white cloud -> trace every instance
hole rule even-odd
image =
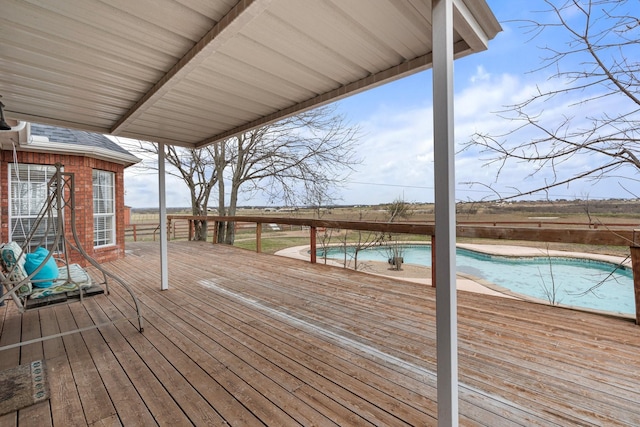
[[[433,174],[432,109],[417,108],[400,111],[389,111],[382,108],[365,121],[357,124],[361,127],[363,136],[360,141],[359,151],[364,157],[364,162],[350,178],[349,190],[343,192],[343,201],[350,203],[379,203],[390,202],[399,197],[409,201],[425,201],[432,198]]]
[[[480,65],[476,67],[476,72],[470,79],[471,83],[474,83],[482,81],[487,81],[489,80],[491,76],[487,71],[484,66]]]
[[[125,204],[129,206],[141,208],[144,207],[157,207],[159,204],[159,188],[157,171],[140,171],[133,168],[128,168],[125,172]],[[172,175],[166,175],[165,180],[167,204],[168,207],[190,207],[190,199],[188,189],[182,180]]]

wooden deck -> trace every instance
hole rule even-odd
[[[232,425],[241,426],[340,425],[436,425],[434,290],[420,285],[207,243],[169,243],[170,291],[159,291],[159,250],[155,243],[133,243],[126,258],[108,265],[136,288],[146,322],[144,334],[138,332],[133,321],[125,320],[105,327],[0,352],[1,369],[40,359],[47,361],[52,399],[0,418],[0,425],[38,426],[125,425]],[[459,292],[460,425],[631,426],[640,424],[640,329],[630,321],[495,297]],[[114,284],[111,296],[95,296],[85,301],[19,315],[11,302],[0,309],[1,345],[133,315],[130,297]]]

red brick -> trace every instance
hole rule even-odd
[[[25,163],[49,165],[62,164],[65,172],[74,174],[76,189],[75,196],[76,226],[81,244],[87,253],[101,263],[124,257],[124,225],[122,212],[124,208],[124,169],[122,165],[112,163],[83,156],[74,156],[39,153],[17,152],[17,163]],[[93,168],[109,171],[115,173],[116,198],[116,244],[112,246],[94,249],[93,244],[93,199],[92,176]],[[8,188],[8,165],[13,162],[13,153],[9,151],[2,151],[0,158],[0,209],[0,237],[3,242],[8,241],[8,215],[9,211]],[[73,240],[70,226],[71,214],[68,208],[65,213],[65,225],[68,239]],[[84,265],[88,263],[78,255],[73,255],[72,261]]]

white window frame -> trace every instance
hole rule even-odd
[[[9,239],[17,242],[22,246],[31,231],[31,227],[41,212],[48,195],[47,184],[56,171],[55,165],[20,163],[9,163],[8,173],[9,231]],[[41,234],[35,234],[30,244],[29,251],[41,244],[51,250],[51,245],[55,236],[55,228],[51,229],[43,241],[44,230]],[[48,218],[43,218],[40,228],[46,230]],[[43,180],[32,181],[33,176],[42,176]],[[16,194],[16,188],[21,188],[21,194]],[[57,211],[53,209],[52,214],[56,218]],[[55,221],[50,227],[55,227]],[[41,174],[35,174],[36,170]]]
[[[116,244],[116,214],[115,210],[116,200],[116,173],[98,169],[92,169],[92,176],[93,200],[93,240],[94,248],[112,246]],[[109,177],[106,182],[95,182],[101,177]],[[100,229],[101,225],[106,225],[106,227]]]

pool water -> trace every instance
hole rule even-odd
[[[457,271],[485,280],[518,293],[561,304],[628,314],[635,314],[635,305],[633,285],[633,277],[631,269],[617,266],[611,263],[577,258],[549,257],[508,257],[485,254],[469,250],[458,248],[456,258]],[[403,247],[403,262],[431,267],[431,247],[427,245],[415,245]],[[388,261],[389,255],[385,248],[375,247],[358,252],[358,261]],[[344,247],[328,248],[328,257],[340,260],[344,259]],[[353,248],[347,248],[347,257],[350,261],[353,257]],[[318,250],[318,257],[323,257],[323,250]],[[600,282],[596,290],[588,291]]]

